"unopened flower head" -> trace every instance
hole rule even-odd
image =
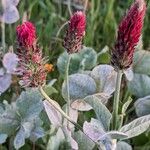
[[[17,50],[18,52],[18,56],[20,60],[19,62],[20,68],[22,71],[21,81],[20,82],[23,87],[37,87],[43,85],[46,81],[46,77],[48,72],[45,68],[46,61],[43,57],[42,59],[42,51],[39,47],[36,40],[36,30],[33,24],[29,22],[25,22],[17,27],[17,34],[18,46]]]
[[[69,54],[79,52],[82,47],[82,41],[85,34],[86,21],[86,17],[84,13],[81,11],[77,11],[77,12],[73,14],[73,15],[70,19],[68,28],[66,32],[66,36],[65,36],[63,45],[65,49],[66,49]]]
[[[24,22],[23,24],[18,26],[16,31],[17,35],[17,39],[19,44],[19,46],[27,47],[31,47],[34,43],[36,39],[36,30],[34,25],[30,22]]]
[[[116,69],[120,69],[120,70],[129,68],[132,64],[133,60],[133,55],[136,44],[137,45],[141,35],[143,24],[146,8],[146,4],[144,0],[136,0],[132,5],[126,15],[121,22],[118,29],[118,34],[117,41],[116,41],[114,49],[112,51],[111,63],[115,68]]]

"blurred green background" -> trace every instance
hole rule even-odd
[[[15,29],[17,24],[21,23],[24,13],[26,12],[28,16],[28,19],[36,25],[38,38],[41,45],[44,48],[45,54],[49,56],[51,60],[55,60],[58,53],[62,51],[61,43],[64,33],[63,29],[57,37],[58,32],[61,27],[69,18],[69,11],[67,3],[67,0],[21,0],[18,7],[20,14],[20,20],[12,25],[6,25],[7,38],[6,39],[7,44],[10,45],[14,44],[15,38]],[[93,47],[98,52],[106,45],[112,48],[114,43],[117,26],[123,16],[133,1],[134,0],[70,0],[71,2],[71,8],[72,12],[76,11],[76,10],[84,8],[85,3],[87,1],[88,5],[86,10],[87,20],[87,27],[86,34],[84,42],[86,46]],[[149,21],[150,19],[150,11],[148,6],[147,12],[146,19],[145,17],[144,34],[143,38],[144,40],[144,47],[148,49],[150,45],[149,37],[150,31]]]

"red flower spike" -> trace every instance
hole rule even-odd
[[[18,56],[20,60],[19,62],[20,68],[22,71],[20,84],[24,87],[37,87],[43,85],[46,81],[47,73],[48,73],[46,69],[45,68],[46,61],[42,57],[42,51],[37,44],[36,39],[36,30],[33,24],[29,22],[26,22],[21,25],[18,26],[16,30],[17,34],[18,45],[17,49],[18,53]]]
[[[21,25],[17,26],[17,30],[16,31],[17,35],[17,39],[20,46],[27,47],[31,47],[34,43],[36,39],[36,30],[34,25],[30,22],[25,22]]]
[[[146,10],[146,4],[144,0],[136,0],[132,5],[126,15],[121,22],[118,29],[118,35],[117,40],[115,44],[115,48],[112,51],[111,63],[114,67],[116,69],[120,69],[120,70],[129,68],[132,64],[133,60],[133,55],[136,44],[137,45],[140,38],[143,26],[143,22]]]
[[[84,13],[81,11],[77,11],[77,12],[73,14],[74,15],[70,18],[69,25],[69,26],[66,33],[66,36],[65,36],[63,45],[65,49],[66,49],[69,54],[71,53],[75,53],[79,51],[82,47],[82,41],[85,34],[86,21],[86,17]]]

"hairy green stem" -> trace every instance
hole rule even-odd
[[[117,75],[116,85],[114,97],[113,106],[113,120],[112,118],[113,123],[112,121],[113,129],[117,129],[118,128],[118,124],[119,114],[118,115],[119,105],[120,94],[121,82],[123,73],[122,70],[118,70]]]
[[[64,111],[59,107],[57,105],[54,100],[51,99],[45,92],[41,86],[40,89],[39,89],[41,93],[46,100],[48,100],[48,101],[56,110],[62,114],[64,118],[65,118],[73,124],[76,125],[76,124]]]
[[[69,86],[69,68],[71,57],[71,55],[69,55],[69,56],[66,67],[66,78],[67,92],[67,102],[66,113],[69,117],[70,103],[70,99]],[[67,121],[67,125],[69,129],[69,121]]]
[[[121,114],[120,117],[120,121],[118,129],[120,129],[122,127],[124,119],[124,114]]]
[[[67,7],[68,5],[68,10],[71,17],[72,15],[71,4],[71,0],[68,0]]]
[[[59,29],[56,35],[56,38],[58,38],[61,31],[68,23],[68,21],[64,23]]]
[[[71,119],[63,110],[59,107],[58,106],[55,102],[55,101],[50,98],[45,92],[41,86],[39,89],[40,92],[43,96],[56,110],[61,113],[61,115],[74,125],[77,127],[75,128],[77,128],[83,132],[83,134],[96,144],[97,147],[99,144],[91,139],[88,135],[85,134],[82,127]]]
[[[2,43],[3,51],[5,54],[5,46],[6,48],[5,41],[5,23],[3,22],[1,22],[1,25],[2,35],[1,39],[2,37]]]

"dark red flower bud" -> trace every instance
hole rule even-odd
[[[65,36],[63,45],[65,49],[66,49],[69,54],[71,53],[75,53],[79,51],[82,47],[82,41],[85,34],[86,21],[86,17],[84,13],[81,11],[77,11],[77,12],[73,14],[74,15],[70,18],[69,25],[69,26],[66,33],[66,36]]]
[[[129,68],[132,64],[133,60],[133,55],[136,44],[137,45],[141,35],[143,24],[143,22],[146,10],[146,4],[144,0],[136,0],[132,5],[128,12],[121,22],[118,29],[118,34],[117,41],[116,41],[114,49],[112,51],[111,63],[114,67],[116,69],[120,69],[120,70]]]
[[[35,41],[36,39],[36,30],[34,25],[30,22],[25,22],[21,25],[17,26],[17,30],[16,31],[17,35],[17,39],[20,46],[27,47],[31,47]]]

